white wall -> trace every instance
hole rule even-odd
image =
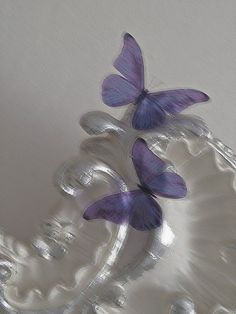
[[[183,87],[191,87],[201,89],[210,95],[212,101],[187,110],[203,117],[215,134],[236,150],[235,128],[236,118],[236,0],[156,0],[142,1],[128,0],[124,1],[112,0],[57,0],[0,0],[0,182],[0,223],[13,233],[26,239],[32,232],[37,224],[39,218],[43,218],[59,197],[51,183],[53,172],[61,162],[77,152],[78,145],[86,135],[77,125],[78,117],[84,112],[90,110],[103,110],[119,115],[120,111],[111,110],[102,104],[100,97],[100,87],[103,77],[113,70],[112,62],[119,52],[122,42],[121,34],[125,31],[129,32],[139,41],[144,54],[147,76],[147,87],[154,78],[154,85],[160,88]]]

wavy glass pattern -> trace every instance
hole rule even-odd
[[[66,162],[59,168],[55,176],[55,183],[62,194],[60,204],[53,214],[41,224],[29,247],[2,231],[0,237],[1,258],[0,263],[1,313],[51,314],[74,313],[127,313],[131,314],[156,313],[232,313],[236,310],[235,293],[236,281],[235,274],[235,203],[236,199],[235,184],[235,157],[232,151],[213,136],[203,121],[196,117],[181,115],[174,118],[169,117],[164,126],[152,131],[138,132],[129,127],[132,106],[127,112],[123,120],[119,121],[105,113],[97,112],[88,113],[81,118],[81,126],[91,135],[97,135],[83,142],[78,156]],[[143,137],[152,151],[160,156],[185,179],[189,192],[187,198],[179,200],[159,199],[164,215],[164,222],[162,227],[150,232],[140,232],[125,225],[117,225],[99,220],[87,222],[82,217],[85,207],[106,193],[129,190],[137,179],[134,169],[129,157],[132,144],[137,137]]]

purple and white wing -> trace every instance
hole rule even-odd
[[[154,229],[161,226],[162,222],[162,211],[160,205],[149,195],[141,191],[137,191],[135,197],[132,207],[132,212],[130,216],[130,219],[129,224],[134,228],[141,231],[145,231]]]
[[[186,196],[187,192],[186,185],[182,177],[177,174],[173,172],[169,172],[165,171],[166,167],[166,163],[151,151],[148,147],[146,143],[143,139],[137,139],[133,146],[132,153],[132,157],[135,168],[140,181],[143,186],[148,188],[153,194],[159,195],[163,197],[174,198],[182,198]]]
[[[133,198],[135,197],[135,193],[131,192],[121,192],[119,193],[110,195],[102,198],[91,205],[86,209],[83,216],[86,220],[97,219],[104,219],[112,222],[118,224],[124,223],[129,221],[130,214],[133,202]]]
[[[162,108],[154,102],[152,100],[148,94],[138,105],[137,103],[137,108],[135,112],[134,113],[132,120],[132,127],[138,130],[145,130],[152,129],[159,126],[163,123],[164,123],[166,116],[166,114]]]
[[[144,68],[142,55],[141,50],[135,39],[128,33],[127,32],[124,36],[124,44],[121,52],[117,59],[115,60],[114,65],[115,68],[134,86],[141,92],[144,88]]]
[[[126,105],[135,101],[138,96],[140,92],[137,88],[124,78],[118,75],[114,74],[107,76],[103,82],[102,87],[102,98],[104,103],[109,106],[114,107],[125,105]]]
[[[151,151],[144,140],[140,138],[138,138],[135,142],[132,148],[132,158],[135,169],[140,181],[142,185],[147,185],[149,181],[155,177],[159,176],[162,172],[163,173],[166,168],[166,163]]]
[[[155,194],[164,197],[176,199],[180,198],[184,198],[187,194],[187,188],[185,183],[182,177],[177,174],[173,172],[163,172],[162,174],[156,177],[154,177],[147,183],[147,187]]]
[[[150,102],[157,105],[162,109],[169,113],[174,115],[179,113],[191,105],[197,103],[201,102],[205,102],[209,100],[209,96],[206,94],[198,90],[192,89],[179,89],[175,90],[170,90],[162,91],[155,93],[150,93],[148,96],[150,100]]]

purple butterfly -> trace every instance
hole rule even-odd
[[[135,129],[142,130],[151,129],[160,125],[165,121],[166,113],[175,115],[194,103],[209,101],[209,97],[204,93],[200,91],[192,89],[185,89],[169,90],[151,93],[146,89],[144,87],[144,65],[141,50],[135,39],[130,34],[126,33],[124,36],[124,44],[121,53],[115,61],[114,66],[123,76],[115,74],[109,75],[104,81],[102,87],[102,97],[105,104],[112,107],[122,106],[133,102],[137,107],[132,120],[132,125]]]
[[[86,210],[83,216],[86,220],[97,219],[104,219],[117,224],[128,223],[134,228],[138,230],[150,230],[160,226],[162,222],[162,211],[160,206],[154,199],[156,195],[169,198],[182,198],[186,196],[187,190],[184,180],[177,174],[166,170],[166,163],[152,152],[147,146],[146,142],[142,139],[137,139],[134,144],[132,150],[132,158],[135,169],[140,182],[137,186],[139,188],[131,191],[121,192],[105,197],[89,206]]]

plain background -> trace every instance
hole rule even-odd
[[[77,153],[79,144],[86,136],[78,125],[79,116],[89,110],[103,110],[119,117],[124,109],[111,110],[101,103],[100,88],[103,78],[109,73],[113,71],[112,62],[119,52],[122,45],[122,35],[126,30],[133,35],[142,47],[145,62],[147,89],[151,85],[154,90],[164,88],[187,87],[200,89],[210,95],[211,102],[195,106],[187,111],[198,115],[205,119],[211,130],[227,144],[236,150],[235,128],[236,118],[236,4],[235,0],[158,0],[142,1],[128,0],[124,1],[104,0],[65,1],[49,0],[0,0],[0,185],[0,200],[1,204],[0,217],[1,225],[18,237],[26,239],[34,232],[37,225],[57,203],[59,196],[52,183],[53,173],[62,162]]]

